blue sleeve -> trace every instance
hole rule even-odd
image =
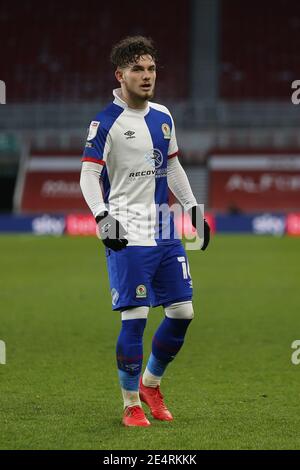
[[[89,128],[86,143],[82,157],[82,161],[89,161],[105,165],[105,162],[110,149],[110,139],[109,134],[107,129],[105,129],[101,122],[96,120],[91,122]]]

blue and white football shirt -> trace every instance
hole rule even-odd
[[[165,106],[149,102],[146,109],[138,110],[130,108],[120,97],[120,88],[113,92],[115,100],[97,115],[90,125],[82,161],[89,161],[103,165],[101,180],[104,200],[111,215],[119,220],[127,231],[128,245],[153,246],[162,243],[174,243],[179,241],[174,234],[174,225],[172,216],[170,217],[168,205],[167,160],[177,155],[178,151],[174,125],[171,114]]]

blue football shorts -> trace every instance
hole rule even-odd
[[[110,249],[106,248],[106,256],[111,292],[113,310],[123,310],[129,307],[144,306],[148,306],[155,307],[161,305],[165,307],[175,302],[191,300],[193,291],[187,256],[183,246],[180,242],[171,244],[161,244],[157,246],[128,246],[123,250],[116,252]]]

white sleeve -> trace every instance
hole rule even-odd
[[[82,164],[80,179],[80,186],[84,197],[95,218],[101,211],[107,210],[104,202],[101,188],[99,180],[103,166],[96,163],[84,161]]]
[[[168,160],[167,175],[168,186],[174,195],[177,199],[183,206],[186,211],[198,204],[194,196],[187,176],[178,159],[178,157],[175,157]]]

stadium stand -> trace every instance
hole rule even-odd
[[[275,99],[288,100],[291,82],[300,77],[299,46],[300,24],[300,3],[296,0],[278,0],[274,2],[263,2],[259,0],[253,0],[249,2],[242,2],[238,0],[221,0],[220,62],[220,95],[223,99],[232,100],[260,100],[265,101]]]
[[[35,151],[39,155],[44,151],[61,155],[70,151],[80,159],[89,121],[111,98],[111,90],[117,86],[109,60],[110,46],[126,35],[140,34],[153,37],[159,52],[159,73],[154,101],[161,102],[169,108],[174,118],[180,151],[180,158],[200,199],[209,203],[210,177],[209,161],[214,149],[229,152],[248,150],[258,154],[264,149],[276,154],[278,148],[284,162],[290,149],[300,149],[299,118],[299,106],[292,104],[292,82],[300,78],[300,66],[297,49],[300,35],[300,3],[296,0],[276,0],[272,2],[229,0],[175,0],[171,3],[154,0],[145,7],[145,2],[114,0],[108,4],[94,0],[76,3],[66,0],[42,3],[37,0],[22,2],[3,0],[0,7],[0,52],[3,65],[0,77],[6,84],[7,104],[0,107],[0,182],[3,187],[13,188],[19,163]],[[0,210],[11,210],[12,202],[6,198]],[[11,151],[10,141],[16,142]]]
[[[94,100],[100,97],[111,97],[111,89],[116,85],[109,62],[109,54],[112,45],[126,35],[141,34],[152,37],[155,41],[163,64],[158,92],[166,98],[182,99],[187,96],[188,84],[185,78],[188,67],[189,2],[174,0],[171,7],[176,9],[177,15],[170,18],[170,4],[153,0],[146,16],[142,2],[132,0],[126,4],[119,0],[105,4],[92,0],[76,3],[65,0],[58,2],[41,2],[34,0],[29,2],[7,2],[0,13],[0,43],[2,47],[1,56],[6,68],[1,74],[1,78],[8,84],[9,102],[45,102]],[[130,10],[132,28],[128,29],[128,10]],[[176,32],[170,39],[170,31]],[[172,73],[168,72],[169,67],[173,68]]]

